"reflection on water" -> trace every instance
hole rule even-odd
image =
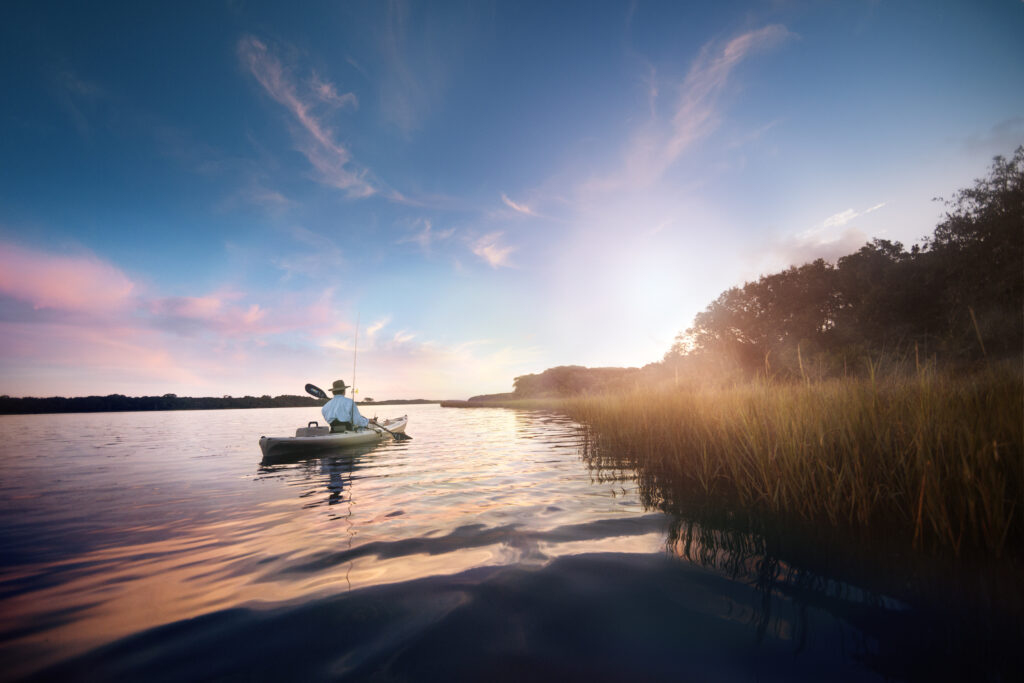
[[[605,548],[621,534],[621,548],[656,552],[665,537],[660,515],[645,518],[637,497],[611,496],[612,485],[595,486],[577,458],[575,425],[564,419],[503,411],[452,411],[433,406],[404,406],[415,441],[385,442],[373,450],[340,452],[263,468],[256,440],[263,434],[287,434],[311,418],[307,409],[0,417],[0,659],[9,672],[25,672],[151,627],[243,605],[272,605],[490,566],[539,566],[562,554]],[[618,529],[614,523],[639,517],[642,523]],[[571,530],[597,522],[588,532]]]
[[[722,506],[720,502],[695,499],[692,484],[664,464],[647,465],[641,458],[602,447],[600,440],[585,433],[581,447],[582,458],[598,480],[618,481],[632,475],[644,508],[664,511],[670,518],[666,540],[668,553],[755,588],[761,597],[759,608],[748,615],[760,641],[767,633],[790,634],[799,653],[816,632],[809,608],[823,611],[851,628],[850,655],[889,678],[916,680],[1015,680],[1024,670],[1021,648],[1024,643],[1024,571],[1012,560],[979,562],[971,558],[931,557],[894,544],[890,537],[866,537],[851,530],[811,528]],[[779,614],[779,607],[789,605],[790,614]]]
[[[930,613],[895,590],[880,590],[847,567],[825,571],[786,536],[677,504],[667,479],[606,454],[580,449],[580,427],[560,416],[497,409],[447,410],[434,406],[406,406],[414,439],[261,467],[258,436],[288,433],[315,416],[305,409],[0,417],[0,672],[0,679],[35,673],[54,679],[178,679],[234,676],[317,679],[349,676],[423,680],[622,679],[816,680],[913,679],[935,669],[892,654],[903,647],[913,656],[946,637],[931,627],[915,643],[899,630],[922,629]],[[995,638],[989,658],[998,657],[1007,638]],[[1006,661],[980,671],[1006,671]]]

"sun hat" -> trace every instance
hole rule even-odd
[[[348,387],[343,380],[339,379],[334,382],[330,391],[334,394],[343,394]]]

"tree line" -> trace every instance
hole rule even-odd
[[[717,356],[745,371],[805,376],[811,365],[819,375],[831,376],[851,372],[850,361],[884,354],[936,359],[944,363],[965,364],[990,356],[1003,357],[1020,353],[1024,345],[1024,145],[1010,159],[995,157],[988,176],[946,201],[946,213],[932,235],[907,250],[901,243],[877,238],[834,264],[819,259],[727,290],[695,318],[693,325],[678,337],[665,358],[669,362],[684,356]]]
[[[313,397],[297,395],[226,397],[180,397],[170,393],[158,396],[129,397],[121,394],[81,397],[15,398],[0,395],[0,414],[25,414],[48,413],[142,411],[192,410],[295,407],[319,407],[324,402]]]
[[[993,358],[1021,357],[1024,346],[1024,149],[1021,145],[1010,158],[995,157],[987,175],[945,201],[946,211],[932,234],[908,249],[898,241],[875,239],[833,263],[821,259],[773,273],[723,292],[677,338],[662,360],[641,368],[588,368],[567,365],[515,378],[513,398],[564,396],[622,390],[682,376],[724,376],[816,379],[867,373],[879,359],[919,364],[929,362],[960,369]]]

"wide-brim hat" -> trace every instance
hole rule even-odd
[[[330,391],[335,394],[343,393],[348,387],[344,382],[344,381],[339,379],[334,382]]]

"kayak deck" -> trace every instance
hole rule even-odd
[[[293,456],[330,450],[374,444],[384,439],[394,438],[387,432],[404,433],[408,420],[407,416],[381,421],[379,427],[371,424],[369,427],[350,431],[305,436],[277,437],[260,436],[259,443],[264,460],[285,456]],[[301,428],[297,431],[303,433],[309,432],[308,428]]]

